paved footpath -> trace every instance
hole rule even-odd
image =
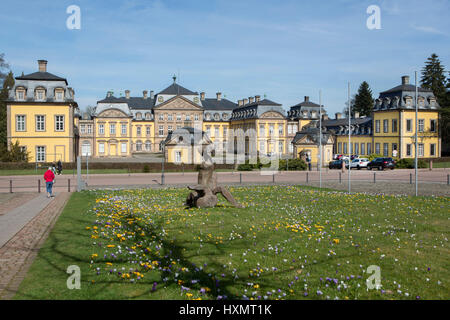
[[[38,252],[68,200],[71,194],[59,192],[53,199],[48,199],[45,194],[41,194],[22,205],[1,216],[0,218],[0,299],[12,299]]]

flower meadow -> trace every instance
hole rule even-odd
[[[218,207],[209,209],[187,209],[183,204],[187,191],[182,189],[105,191],[95,191],[95,204],[89,212],[94,223],[85,227],[90,234],[91,246],[86,252],[89,260],[90,271],[94,276],[89,285],[95,286],[98,277],[101,282],[112,281],[128,285],[145,284],[143,297],[175,299],[365,299],[411,299],[448,298],[448,261],[440,263],[441,255],[448,254],[448,221],[449,205],[448,198],[415,198],[404,196],[350,194],[288,186],[256,186],[229,189],[246,208],[236,209],[221,201]],[[369,265],[380,266],[382,288],[368,291],[366,282],[370,275],[366,271]]]
[[[189,191],[181,188],[84,191],[73,195],[22,285],[18,297],[32,297],[44,299],[184,299],[189,300],[212,299],[226,300],[317,299],[343,300],[362,299],[450,299],[448,286],[449,274],[448,262],[449,200],[444,197],[420,197],[355,194],[295,186],[250,186],[229,188],[234,197],[244,205],[243,209],[233,208],[222,198],[217,207],[208,209],[186,208],[183,203]],[[65,270],[72,263],[81,267],[81,290],[68,290],[65,286],[67,276]],[[380,267],[381,288],[369,290],[365,282],[372,274],[367,270],[370,265]]]

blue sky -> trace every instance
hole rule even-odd
[[[112,89],[116,95],[129,88],[132,96],[141,96],[143,90],[159,91],[171,84],[173,74],[179,74],[179,83],[194,91],[205,91],[208,97],[214,97],[217,90],[233,101],[259,94],[282,104],[286,108],[302,101],[306,95],[317,103],[322,89],[323,102],[330,116],[342,110],[347,99],[347,82],[351,83],[352,95],[364,79],[370,84],[375,98],[382,91],[398,85],[402,75],[410,75],[413,82],[415,69],[420,71],[426,58],[436,52],[448,71],[450,63],[450,0],[397,0],[261,1],[234,0],[184,1],[171,0],[47,1],[1,1],[0,22],[0,53],[4,53],[15,75],[37,71],[37,59],[48,59],[48,71],[68,79],[69,85],[75,89],[76,99],[80,106],[93,105]],[[66,29],[66,8],[73,4],[81,8],[81,30]],[[366,26],[367,15],[366,10],[369,5],[378,5],[381,9],[381,30],[369,30]]]

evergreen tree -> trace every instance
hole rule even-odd
[[[4,58],[4,53],[0,54],[0,87],[2,84],[4,79],[6,78],[8,70],[9,70],[9,64],[7,63],[6,62]]]
[[[355,112],[359,112],[360,116],[370,116],[372,112],[373,108],[374,100],[372,96],[372,91],[370,88],[369,84],[365,81],[363,82],[362,82],[354,99],[354,103],[352,107],[352,114],[353,116]]]
[[[445,69],[435,53],[433,53],[427,60],[425,63],[425,66],[422,70],[421,85],[423,88],[432,90],[438,102],[441,106],[445,105],[446,95],[446,84]]]

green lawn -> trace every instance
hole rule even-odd
[[[180,189],[108,191],[88,191],[74,193],[21,285],[15,299],[246,299],[449,299],[449,198],[348,194],[341,192],[300,187],[259,186],[230,188],[231,193],[246,207],[242,210],[229,207],[224,200],[214,209],[185,209],[183,203],[189,190]],[[371,265],[380,266],[382,290],[366,290],[367,268]],[[78,265],[81,269],[81,290],[69,290],[66,286],[68,275],[65,270],[71,265]]]

